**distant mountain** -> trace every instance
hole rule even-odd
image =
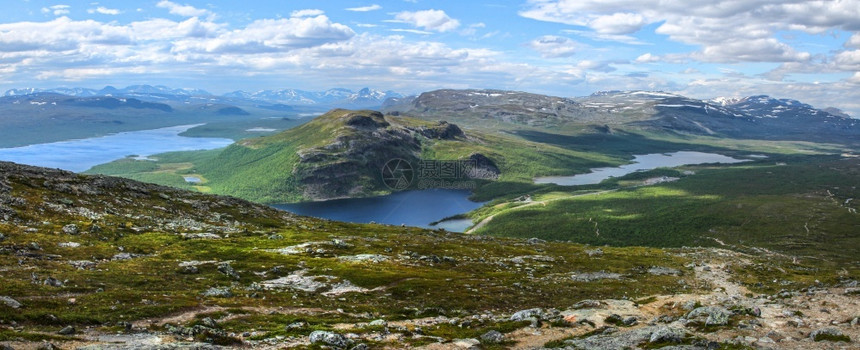
[[[84,88],[68,88],[64,87],[47,89],[32,88],[12,89],[6,91],[4,96],[15,96],[28,95],[36,93],[53,93],[77,97],[110,96],[151,95],[201,96],[208,96],[212,94],[204,90],[198,89],[175,89],[164,86],[138,85],[134,85],[123,88],[116,88],[112,86],[107,86],[99,90]]]
[[[263,90],[255,92],[236,91],[222,95],[222,97],[241,99],[272,103],[291,105],[305,105],[358,108],[375,107],[381,106],[386,99],[403,97],[401,94],[391,91],[381,91],[368,88],[364,88],[356,92],[348,89],[337,88],[317,92],[293,89],[271,90]]]
[[[657,91],[601,91],[586,97],[571,99],[511,91],[489,90],[438,90],[424,93],[414,98],[388,99],[383,109],[390,113],[400,113],[427,119],[446,118],[450,121],[467,125],[486,124],[490,121],[549,128],[580,125],[612,125],[665,130],[683,133],[741,138],[823,141],[838,138],[851,140],[860,137],[860,121],[841,112],[822,110],[795,100],[777,99],[762,95],[742,98],[719,98],[708,100],[695,99],[676,94]]]

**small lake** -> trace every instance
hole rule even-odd
[[[275,204],[274,207],[301,215],[319,217],[332,220],[360,223],[367,223],[374,222],[383,224],[398,225],[404,224],[411,226],[430,228],[444,228],[450,231],[461,232],[471,225],[471,221],[467,219],[445,221],[436,226],[430,226],[429,224],[450,216],[465,213],[480,207],[483,203],[469,201],[470,192],[465,190],[428,189],[421,190],[397,192],[389,195],[369,198],[358,198],[288,204]]]
[[[58,168],[78,172],[86,171],[93,166],[106,163],[132,155],[143,157],[155,154],[176,151],[206,150],[225,147],[233,143],[231,139],[184,137],[178,134],[201,124],[169,127],[149,130],[125,132],[99,137],[40,144],[11,148],[0,148],[0,160],[51,168]]]
[[[736,163],[750,161],[746,159],[738,159],[718,154],[688,151],[677,152],[664,154],[654,154],[638,155],[634,156],[633,163],[624,165],[617,167],[595,168],[589,173],[567,176],[558,176],[540,177],[535,179],[535,183],[542,184],[551,183],[566,186],[597,184],[604,180],[609,178],[623,176],[638,171],[643,171],[650,170],[662,167],[675,167],[684,165],[688,165],[710,163]]]

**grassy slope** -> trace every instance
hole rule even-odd
[[[152,331],[165,331],[166,327],[145,320],[193,310],[204,313],[182,324],[197,324],[204,315],[224,320],[219,326],[231,333],[256,332],[255,339],[309,334],[313,330],[339,330],[338,325],[378,319],[401,320],[444,314],[451,317],[487,312],[506,313],[532,307],[568,307],[582,299],[631,298],[706,290],[711,286],[696,284],[688,265],[692,260],[691,251],[635,247],[603,248],[603,255],[586,255],[587,246],[557,242],[530,244],[518,239],[472,236],[390,226],[349,224],[290,216],[265,207],[239,201],[125,182],[96,188],[91,195],[74,194],[94,187],[91,178],[69,174],[40,177],[20,176],[4,170],[11,197],[23,199],[13,206],[12,220],[0,222],[0,230],[7,236],[0,244],[0,267],[3,271],[0,295],[13,297],[24,305],[20,310],[0,306],[0,320],[18,322],[15,328],[0,327],[0,340],[72,340],[54,333],[64,325],[95,328],[91,330],[110,334],[127,332],[120,322],[136,322]],[[798,263],[776,256],[750,258],[754,264],[739,266],[745,284],[757,291],[772,293],[784,288],[801,288],[818,280],[825,284],[836,284],[840,278],[857,278],[857,266],[831,267],[816,261]],[[339,281],[347,280],[360,287],[379,290],[330,297],[311,292],[257,289],[255,283],[284,276],[303,268],[311,276],[328,275]],[[422,331],[445,340],[479,336],[491,328],[507,332],[526,324],[477,320],[466,326],[435,325]],[[189,260],[223,262],[229,261],[242,277],[234,280],[217,271],[215,263],[202,264],[198,274],[183,274],[178,263]],[[268,251],[308,242],[325,242],[337,238],[348,244],[337,247],[323,243],[320,251],[284,255]],[[571,272],[613,271],[625,275],[625,279],[575,283],[569,277]],[[391,259],[381,263],[351,263],[337,257],[364,253],[379,254]],[[216,231],[225,238],[214,240],[183,239],[181,232]],[[680,269],[682,276],[655,276],[645,272],[651,265]],[[227,298],[201,296],[209,287],[224,287],[236,296]],[[62,233],[62,226],[76,223],[83,232],[76,235]],[[50,276],[66,283],[61,287],[50,287],[39,282]],[[77,270],[70,261],[91,260],[96,266]],[[111,260],[119,252],[142,254],[129,260]],[[308,327],[285,331],[285,325],[298,321],[308,322]],[[420,256],[450,257],[454,260],[437,262],[422,260]],[[516,261],[512,258],[537,255],[553,259]],[[59,247],[62,241],[82,244],[76,248]],[[202,224],[212,227],[199,229],[181,226]],[[402,343],[370,345],[403,347]]]

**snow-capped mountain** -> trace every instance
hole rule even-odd
[[[753,117],[760,118],[796,117],[800,116],[824,116],[843,117],[848,115],[839,115],[815,108],[808,104],[803,103],[799,101],[790,99],[778,99],[765,95],[758,95],[749,97],[735,98],[717,98],[707,101],[713,104],[717,104],[743,113]]]
[[[222,95],[222,97],[245,99],[273,103],[277,103],[291,105],[311,105],[326,106],[349,107],[368,107],[381,105],[387,98],[398,97],[402,97],[401,94],[391,91],[381,91],[368,88],[364,88],[356,92],[348,89],[340,88],[336,88],[317,92],[293,89],[271,90],[263,90],[251,93],[243,91],[235,91]]]

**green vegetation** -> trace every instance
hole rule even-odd
[[[696,173],[680,180],[651,186],[619,188],[615,184],[644,176],[640,174],[612,180],[593,188],[617,189],[585,196],[574,188],[549,192],[536,192],[533,203],[526,205],[509,202],[497,202],[475,213],[476,222],[493,214],[493,219],[477,231],[485,234],[520,237],[538,237],[600,245],[633,246],[638,245],[676,247],[687,245],[704,246],[750,246],[763,247],[798,256],[814,256],[818,258],[848,258],[858,256],[860,244],[856,207],[850,199],[860,196],[856,186],[848,186],[860,176],[858,160],[818,156],[814,157],[786,157],[730,166],[706,166],[684,167]],[[655,174],[668,174],[662,170]]]

